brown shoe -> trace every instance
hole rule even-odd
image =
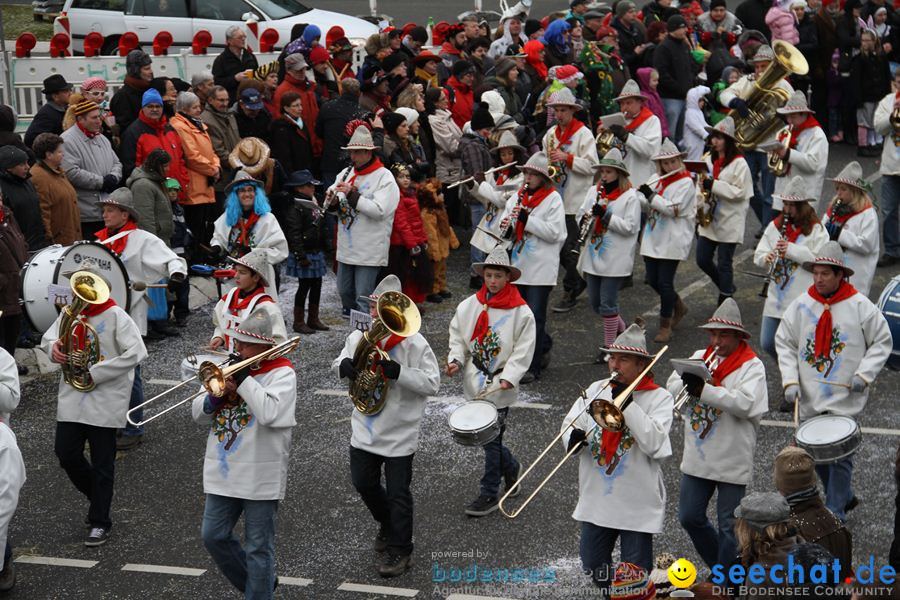
[[[319,305],[310,304],[309,307],[307,324],[313,329],[320,331],[328,331],[330,328],[319,320]]]
[[[294,316],[292,329],[295,332],[303,334],[313,334],[317,332],[307,325],[304,320],[304,308],[295,306],[293,316]]]
[[[676,303],[674,309],[674,313],[672,319],[671,328],[673,329],[677,327],[677,326],[683,318],[689,311],[688,307],[683,302],[680,296],[676,296]]]
[[[671,325],[672,327],[672,318],[660,317],[660,327],[653,341],[657,343],[666,343],[670,341],[672,332]]]

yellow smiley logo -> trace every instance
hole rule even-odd
[[[678,588],[686,588],[692,585],[696,579],[697,571],[692,563],[685,559],[681,558],[674,562],[669,568],[667,572],[670,583]]]

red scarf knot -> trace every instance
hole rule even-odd
[[[511,284],[507,284],[500,291],[489,298],[487,286],[483,284],[480,290],[476,293],[476,297],[483,308],[477,319],[469,341],[476,340],[480,343],[482,342],[489,329],[489,317],[488,308],[494,308],[500,310],[510,310],[526,304],[525,300],[521,296],[519,291],[515,285]]]
[[[833,328],[832,323],[831,306],[849,298],[857,293],[856,288],[844,279],[835,293],[827,298],[818,293],[814,285],[809,288],[808,293],[813,300],[823,304],[824,309],[816,325],[814,350],[816,359],[826,359],[830,357]]]
[[[98,240],[104,241],[121,232],[137,230],[138,228],[135,221],[130,217],[123,227],[114,233],[107,228],[102,229],[94,235]],[[130,235],[125,235],[117,239],[114,242],[104,245],[108,248],[113,251],[116,255],[121,256],[126,248]]]
[[[98,304],[88,305],[79,315],[75,322],[72,333],[73,343],[74,350],[84,350],[86,346],[87,336],[87,329],[84,322],[90,317],[96,316],[102,313],[111,307],[116,306],[116,302],[110,297],[106,302]]]
[[[795,226],[793,221],[789,220],[784,224],[784,215],[780,215],[772,222],[777,231],[782,232],[782,226],[784,227],[783,232],[783,236],[789,243],[795,243],[801,234],[803,233],[801,228]]]
[[[364,167],[360,170],[353,166],[353,175],[349,178],[348,183],[352,185],[355,181],[357,177],[366,175],[370,174],[379,169],[383,167],[383,165],[380,160],[376,157],[369,165]]]
[[[597,188],[601,192],[601,196],[606,198],[610,204],[620,197],[624,192],[620,186],[608,193],[603,192],[603,183],[599,182]],[[595,219],[594,228],[595,234],[602,235],[606,230],[601,218]],[[609,205],[607,205],[607,210],[609,210]]]
[[[732,160],[727,163],[725,161],[725,157],[723,156],[718,158],[713,161],[713,179],[718,179],[720,174],[722,170],[735,160],[739,159],[744,157],[741,155],[736,155]]]
[[[564,130],[557,124],[554,130],[554,134],[557,140],[559,149],[570,143],[571,139],[575,133],[585,126],[580,120],[573,118],[566,127]]]
[[[650,109],[643,105],[641,110],[632,121],[625,126],[625,129],[630,132],[633,132],[652,116],[654,116],[654,114]]]
[[[795,149],[799,141],[799,136],[803,131],[817,127],[822,127],[812,114],[809,114],[806,120],[797,126],[791,127],[790,134],[790,140],[789,145],[790,149]]]
[[[249,240],[250,234],[260,217],[257,213],[252,212],[248,218],[240,217],[234,228],[238,230],[238,236],[237,243],[245,246],[249,246]]]
[[[732,373],[740,368],[744,363],[753,359],[757,356],[747,342],[742,340],[736,349],[721,361],[712,372],[712,385],[721,387],[722,381]],[[712,346],[708,346],[703,356],[703,360],[707,361],[716,349]]]
[[[263,361],[257,368],[251,369],[251,373],[253,376],[271,371],[277,368],[286,367],[295,370],[290,360],[284,357],[280,357],[271,360]]]
[[[232,315],[238,315],[243,310],[247,308],[255,298],[261,295],[266,297],[259,299],[260,303],[268,301],[271,302],[272,300],[266,293],[264,286],[257,286],[255,289],[245,296],[241,297],[240,291],[236,291],[232,296],[230,304],[228,308]]]
[[[520,210],[525,210],[529,213],[539,206],[545,198],[554,192],[554,188],[550,186],[544,186],[530,194],[526,192],[521,194],[522,200]],[[519,242],[524,238],[525,228],[525,224],[520,220],[516,220],[516,241]]]

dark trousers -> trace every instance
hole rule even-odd
[[[23,322],[23,314],[18,314],[0,317],[0,344],[10,355],[14,357],[16,348]]]
[[[375,520],[387,529],[389,552],[404,556],[411,555],[413,548],[413,500],[410,488],[412,473],[412,465],[414,454],[400,457],[385,457],[352,447],[350,447],[350,465],[352,482]],[[382,465],[384,469],[384,479],[386,485],[382,485]]]
[[[213,213],[216,205],[212,203],[202,204],[182,205],[184,212],[185,223],[192,234],[192,243],[191,256],[198,257],[207,255],[199,250],[199,244],[208,245],[212,237],[213,223],[214,221],[213,214],[218,215],[220,212]]]
[[[459,194],[459,187],[453,188],[448,188],[446,182],[442,190],[445,202],[445,205],[451,226],[461,227],[465,227],[466,223],[466,219],[463,215],[463,208]]]
[[[679,507],[679,521],[691,539],[696,550],[711,569],[715,564],[730,565],[737,555],[737,546],[734,531],[735,518],[734,513],[745,493],[745,486],[706,479],[683,474],[680,488]],[[718,531],[707,517],[707,508],[714,492],[717,492],[716,510]]]
[[[696,261],[698,265],[712,280],[719,290],[720,294],[731,296],[736,290],[733,281],[733,257],[738,244],[732,243],[719,243],[698,235],[696,251]],[[717,259],[714,263],[713,257],[717,252]]]
[[[553,286],[537,285],[517,285],[521,295],[533,312],[536,323],[536,340],[535,349],[529,369],[537,378],[540,374],[542,357],[544,353],[549,351],[552,341],[545,329],[549,296]]]
[[[310,306],[318,306],[320,301],[322,278],[302,278],[298,280],[298,287],[294,301],[294,307],[302,309],[306,307],[306,300],[308,294]]]
[[[660,316],[666,318],[672,317],[677,297],[674,285],[675,277],[680,261],[675,260],[644,257],[647,282],[660,297],[661,305]]]
[[[598,526],[587,522],[581,522],[580,555],[584,570],[589,573],[595,585],[607,591],[615,569],[612,560],[612,553],[617,539],[621,539],[621,561],[632,563],[644,568],[649,573],[653,568],[652,534],[625,530],[621,530]]]
[[[560,266],[565,269],[565,275],[563,281],[563,286],[566,293],[573,294],[577,294],[584,290],[586,286],[585,282],[578,273],[577,268],[578,254],[571,250],[577,249],[577,243],[579,232],[579,228],[575,216],[566,214],[565,219],[567,236],[560,252]]]
[[[481,495],[489,497],[498,497],[501,478],[508,475],[514,475],[518,472],[519,464],[507,447],[503,445],[503,435],[505,431],[505,423],[508,416],[509,407],[498,409],[498,422],[500,426],[500,433],[495,439],[483,446],[485,454],[485,462],[484,473],[480,482]]]
[[[116,428],[100,427],[72,422],[57,422],[55,442],[55,452],[61,466],[77,489],[87,497],[90,503],[88,517],[92,527],[111,528],[110,510],[113,494],[115,457],[116,453]],[[91,459],[89,463],[84,455],[85,442],[89,442]]]
[[[750,170],[753,183],[753,195],[750,200],[750,206],[761,225],[761,229],[766,227],[774,217],[772,209],[772,195],[774,191],[775,178],[768,166],[768,154],[758,151],[750,151],[745,154],[745,159]]]
[[[900,489],[898,489],[895,498],[894,532],[893,540],[892,541],[889,552],[889,558],[888,562],[896,571],[900,571]]]
[[[81,225],[82,235],[82,239],[87,240],[94,240],[96,233],[105,227],[103,220],[99,221],[94,221],[86,222],[82,221]]]
[[[184,281],[175,288],[175,301],[169,305],[175,318],[180,319],[186,318],[190,313],[189,296],[190,298],[190,288],[189,279],[187,276]]]

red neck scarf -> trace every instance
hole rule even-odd
[[[801,228],[795,226],[792,220],[788,220],[786,225],[784,227],[783,235],[786,240],[791,243],[795,243],[799,237],[803,232]],[[784,215],[780,215],[774,219],[773,224],[777,231],[781,232],[784,219]]]
[[[352,186],[358,176],[362,176],[370,174],[378,169],[384,167],[380,160],[376,157],[369,165],[364,167],[360,170],[353,166],[353,174],[348,181]]]
[[[758,356],[745,341],[741,341],[737,349],[720,362],[712,373],[712,384],[715,386],[720,386],[723,380],[733,372],[737,370],[746,362]],[[705,362],[712,354],[714,350],[714,346],[708,346],[703,356]]]
[[[799,136],[803,131],[817,127],[822,127],[812,114],[809,114],[806,120],[802,123],[791,128],[790,135],[790,142],[789,146],[791,149],[795,149],[798,143]]]
[[[526,209],[530,212],[541,204],[542,201],[550,194],[554,192],[553,186],[544,186],[530,194],[526,193],[522,194],[521,211]],[[525,225],[521,220],[517,220],[516,225],[516,241],[518,242],[522,240],[524,236],[524,231]]]
[[[623,194],[623,190],[620,186],[608,193],[603,192],[603,196],[611,203],[613,202]],[[601,219],[597,218],[594,224],[595,234],[602,234],[605,229]],[[602,182],[598,184],[598,189],[602,189],[603,184]]]
[[[605,458],[605,463],[609,464],[618,448],[623,431],[615,432],[603,429],[601,440],[601,450],[602,454]],[[633,392],[642,391],[650,391],[660,388],[654,383],[652,374],[647,374],[639,383],[635,388]]]
[[[100,131],[96,132],[91,132],[85,129],[81,124],[76,121],[76,126],[81,130],[84,135],[90,139],[92,139],[96,137],[101,133]]]
[[[107,301],[101,304],[89,305],[80,313],[80,317],[76,319],[72,334],[73,338],[73,347],[77,350],[84,350],[86,343],[86,328],[83,321],[89,317],[93,317],[98,315],[110,308],[116,305],[115,301],[110,297]]]
[[[834,211],[835,203],[831,203],[833,204],[827,208],[827,213],[830,222],[837,223],[843,227],[848,220],[860,213],[868,207],[867,206],[860,210],[856,211],[848,211],[847,213],[835,214]]]
[[[387,338],[378,344],[385,352],[390,352],[394,347],[405,339],[405,337],[394,334],[392,334]]]
[[[280,357],[278,358],[264,361],[255,369],[251,369],[251,374],[255,376],[259,374],[266,373],[280,367],[286,367],[293,370],[294,368],[290,360],[284,357]]]
[[[559,149],[570,142],[574,134],[584,127],[584,125],[580,120],[573,118],[564,130],[557,124],[555,128],[554,133],[557,139]]]
[[[816,359],[829,357],[831,352],[832,322],[830,307],[835,304],[851,297],[857,293],[856,288],[844,279],[834,294],[827,298],[819,294],[813,285],[808,290],[808,294],[816,301],[824,305],[824,310],[817,323],[815,334],[815,345],[814,350]]]
[[[122,228],[115,232],[111,232],[108,228],[100,229],[95,235],[99,240],[104,241],[117,234],[126,231],[130,231],[137,230],[138,228],[135,221],[130,217],[126,223]],[[109,244],[105,244],[107,247],[118,255],[121,256],[125,249],[130,235],[126,235]]]
[[[501,171],[498,176],[495,182],[498,186],[503,184],[507,179],[512,179],[515,175],[515,167],[511,167]]]
[[[629,123],[625,127],[626,131],[632,132],[645,122],[648,119],[654,115],[652,111],[648,108],[643,105],[641,110],[635,118]]]
[[[678,172],[660,179],[660,180],[657,184],[657,191],[661,193],[670,185],[682,179],[691,178],[691,173],[683,169]]]
[[[238,315],[240,311],[246,309],[257,296],[263,295],[267,297],[259,300],[262,302],[272,300],[268,297],[263,286],[257,286],[255,289],[245,296],[241,297],[240,291],[236,290],[232,297],[228,308],[232,315]]]
[[[482,342],[489,329],[489,316],[488,309],[493,308],[503,310],[508,310],[527,304],[521,296],[519,291],[515,285],[509,283],[496,294],[488,299],[488,288],[483,284],[480,290],[476,293],[476,297],[482,306],[482,311],[479,315],[474,326],[470,341],[475,340]]]
[[[736,155],[732,160],[725,164],[725,157],[723,156],[718,158],[713,161],[713,178],[717,180],[722,170],[735,160],[739,158],[743,158],[742,155]]]
[[[239,233],[237,243],[245,246],[249,245],[249,239],[250,233],[259,219],[259,215],[255,212],[251,212],[250,216],[245,219],[241,216],[234,227],[239,230]]]

